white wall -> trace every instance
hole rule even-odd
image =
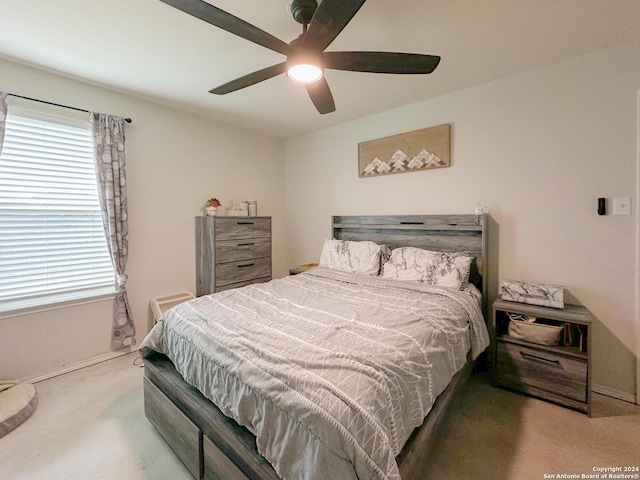
[[[513,278],[564,284],[573,298],[589,307],[599,319],[594,330],[594,382],[599,389],[628,398],[634,393],[637,338],[638,251],[636,246],[637,206],[637,91],[640,87],[640,42],[635,42],[288,140],[283,148],[281,141],[63,77],[0,60],[0,90],[134,118],[127,131],[129,211],[129,294],[140,342],[149,327],[148,299],[194,289],[195,278],[193,219],[205,198],[216,196],[224,202],[251,197],[259,200],[259,214],[274,216],[274,277],[285,275],[287,267],[316,260],[324,238],[330,235],[330,216],[336,214],[426,214],[470,212],[478,199],[489,207],[493,220],[492,295],[501,279]],[[21,378],[43,373],[108,352],[111,301],[100,302],[10,318],[0,318],[0,378]],[[452,167],[430,171],[363,179],[357,177],[357,142],[444,123],[452,124]],[[596,198],[621,195],[632,196],[632,216],[596,215]]]
[[[283,144],[281,140],[227,126],[204,118],[42,71],[0,60],[0,90],[93,110],[133,118],[133,123],[127,126],[126,136],[129,227],[128,294],[136,327],[138,345],[150,327],[149,299],[186,291],[195,292],[194,216],[202,214],[200,208],[206,199],[215,196],[225,205],[231,200],[258,199],[259,214],[273,216],[273,255],[274,277],[287,274],[285,262]],[[0,319],[0,378],[23,378],[37,375],[108,353],[112,302],[108,300],[89,304]]]
[[[285,181],[289,264],[317,261],[324,237],[330,237],[331,214],[426,214],[471,213],[477,200],[488,207],[493,218],[492,247],[492,296],[496,291],[499,280],[516,279],[562,284],[570,293],[570,297],[587,306],[599,319],[594,328],[593,381],[599,391],[634,400],[638,311],[636,306],[638,257],[635,237],[638,220],[637,181],[637,91],[640,86],[640,42],[634,42],[429,100],[287,140],[285,144]],[[357,174],[357,147],[359,142],[445,123],[452,124],[452,164],[450,168],[361,179]],[[632,196],[632,216],[612,216],[612,196]],[[601,217],[596,214],[598,196],[609,198],[609,215]]]

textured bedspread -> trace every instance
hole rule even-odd
[[[258,449],[284,480],[400,479],[395,458],[414,428],[422,424],[434,401],[464,363],[470,348],[475,358],[488,344],[488,335],[477,302],[467,293],[449,289],[350,274],[319,267],[307,273],[202,297],[182,304],[167,312],[142,343],[143,354],[151,348],[168,356],[187,382],[195,386],[227,415],[256,435]]]

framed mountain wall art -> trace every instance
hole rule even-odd
[[[450,124],[441,125],[364,142],[358,144],[358,159],[359,177],[370,177],[390,174],[412,172],[446,167],[450,167]]]

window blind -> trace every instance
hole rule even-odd
[[[88,123],[80,125],[70,122],[44,120],[36,116],[14,115],[10,110],[6,123],[4,147],[0,159],[0,311],[7,311],[115,292],[115,276],[104,235],[95,175],[91,134]]]

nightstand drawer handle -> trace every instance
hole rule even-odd
[[[540,362],[542,363],[556,365],[554,366],[560,367],[560,364],[559,360],[551,359],[549,359],[530,354],[522,351],[520,351],[521,356],[525,359],[528,360]]]
[[[238,221],[237,224],[240,225],[252,225],[255,223],[252,221]]]
[[[400,224],[403,225],[424,225],[424,222],[405,221],[401,221]]]
[[[251,246],[255,245],[255,242],[250,242],[252,243],[238,243],[237,245],[238,247],[247,246]]]
[[[250,267],[255,265],[254,263],[251,263],[247,264],[237,265],[237,268],[241,268]]]

